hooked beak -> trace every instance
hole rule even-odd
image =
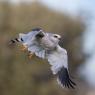
[[[61,40],[61,36],[60,38],[57,39]]]

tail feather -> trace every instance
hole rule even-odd
[[[73,88],[74,89],[76,85],[70,78],[69,74],[67,69],[63,67],[64,68],[60,68],[62,69],[57,73],[59,83],[62,87]]]

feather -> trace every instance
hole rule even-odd
[[[47,58],[49,62],[50,65],[51,63],[51,69],[53,73],[54,74],[58,76],[57,80],[59,84],[63,87],[74,88],[75,84],[76,85],[70,78],[68,71],[68,60],[67,51],[63,48],[62,48],[59,46],[57,46],[56,50],[52,51],[49,51],[49,53],[47,57]]]
[[[58,78],[57,80],[59,84],[63,87],[73,88],[73,90],[75,85],[77,85],[71,80],[67,69],[63,67],[60,69],[60,72],[59,70],[57,74]]]
[[[59,68],[62,68],[63,66],[68,69],[68,58],[66,50],[60,47],[61,46],[56,46],[58,47],[53,51],[49,51],[48,55],[47,53],[47,58],[50,65],[51,65],[51,69],[54,75],[55,74],[61,69]]]

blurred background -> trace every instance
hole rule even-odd
[[[93,0],[0,0],[0,44],[1,42],[0,49],[0,95],[95,95],[95,26],[94,28],[95,22],[95,5],[94,7],[95,1]],[[50,66],[47,61],[42,60],[37,57],[33,56],[34,57],[30,60],[28,57],[26,52],[22,52],[18,46],[8,47],[8,41],[18,36],[18,33],[22,33],[20,32],[26,33],[30,31],[36,27],[41,27],[44,31],[48,32],[57,33],[61,35],[62,39],[59,44],[66,49],[67,49],[69,58],[69,66],[70,74],[73,80],[74,81],[75,81],[77,85],[75,89],[63,89],[57,84],[56,79],[52,74],[50,68]]]

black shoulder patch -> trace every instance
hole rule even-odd
[[[62,85],[64,87],[73,88],[74,89],[76,87],[73,87],[77,85],[71,80],[67,69],[63,67],[64,68],[60,68],[62,69],[57,73],[59,81]]]

